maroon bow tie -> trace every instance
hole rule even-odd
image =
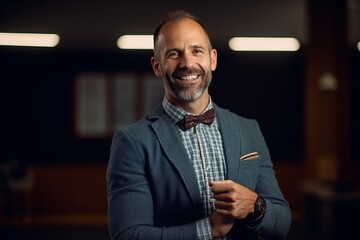
[[[182,120],[178,122],[178,126],[184,131],[188,130],[195,126],[199,123],[203,123],[207,125],[211,125],[213,123],[215,116],[215,111],[213,108],[200,115],[185,115],[183,120],[182,118]]]

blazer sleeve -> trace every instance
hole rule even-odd
[[[251,184],[257,194],[265,199],[267,205],[267,209],[264,217],[261,223],[253,229],[260,235],[268,239],[285,239],[290,228],[291,222],[291,211],[288,203],[285,199],[278,183],[268,147],[258,124],[256,120],[250,120],[249,124],[252,125],[245,129],[243,138],[247,138],[247,141],[243,141],[243,149],[256,150],[259,154],[259,158],[255,159],[256,160],[241,161],[243,165],[250,165],[257,166],[252,169],[257,169],[252,172],[243,174],[254,174],[248,177],[253,181]],[[252,168],[248,166],[242,168],[248,170]]]
[[[160,227],[154,227],[154,221],[153,198],[147,176],[145,158],[144,154],[139,143],[140,139],[132,134],[123,129],[118,131],[114,134],[111,146],[110,155],[106,176],[108,196],[108,224],[111,239],[116,240],[124,239],[128,240],[135,239],[166,239],[183,240],[196,239],[196,227],[195,223],[191,223],[178,226]],[[142,136],[145,138],[149,136]]]

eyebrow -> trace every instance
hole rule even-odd
[[[195,49],[199,48],[202,49],[206,49],[206,48],[200,45],[191,45],[190,47],[191,49]]]
[[[191,49],[203,49],[205,50],[208,49],[200,45],[192,45],[188,47]],[[173,48],[169,49],[164,53],[167,54],[172,51],[182,52],[184,51],[180,48]]]

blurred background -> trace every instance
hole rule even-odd
[[[31,1],[5,0],[0,2],[0,33],[53,33],[61,37],[57,46],[51,48],[40,47],[0,46],[1,113],[0,192],[0,239],[109,239],[107,228],[107,208],[105,175],[112,134],[116,128],[136,121],[162,100],[162,83],[154,77],[150,64],[151,50],[131,50],[117,48],[117,38],[125,34],[151,34],[167,9],[182,8],[194,13],[206,26],[214,46],[218,51],[218,64],[210,91],[213,100],[219,105],[241,115],[258,120],[269,147],[280,186],[293,211],[293,222],[288,239],[348,239],[357,232],[354,217],[360,214],[360,194],[359,190],[360,162],[358,151],[360,130],[360,95],[360,0],[294,0],[210,1],[163,1],[155,0],[61,1],[57,0]],[[294,37],[300,42],[298,51],[234,51],[229,48],[229,40],[233,37]]]

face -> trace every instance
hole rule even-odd
[[[157,43],[155,55],[151,60],[152,65],[154,72],[158,77],[163,79],[165,88],[165,93],[168,100],[173,103],[186,103],[195,101],[203,97],[208,99],[208,88],[212,79],[212,71],[216,70],[217,57],[217,53],[215,49],[211,49],[209,40],[206,34],[200,25],[191,19],[182,19],[180,20],[174,20],[167,23],[161,29]]]

